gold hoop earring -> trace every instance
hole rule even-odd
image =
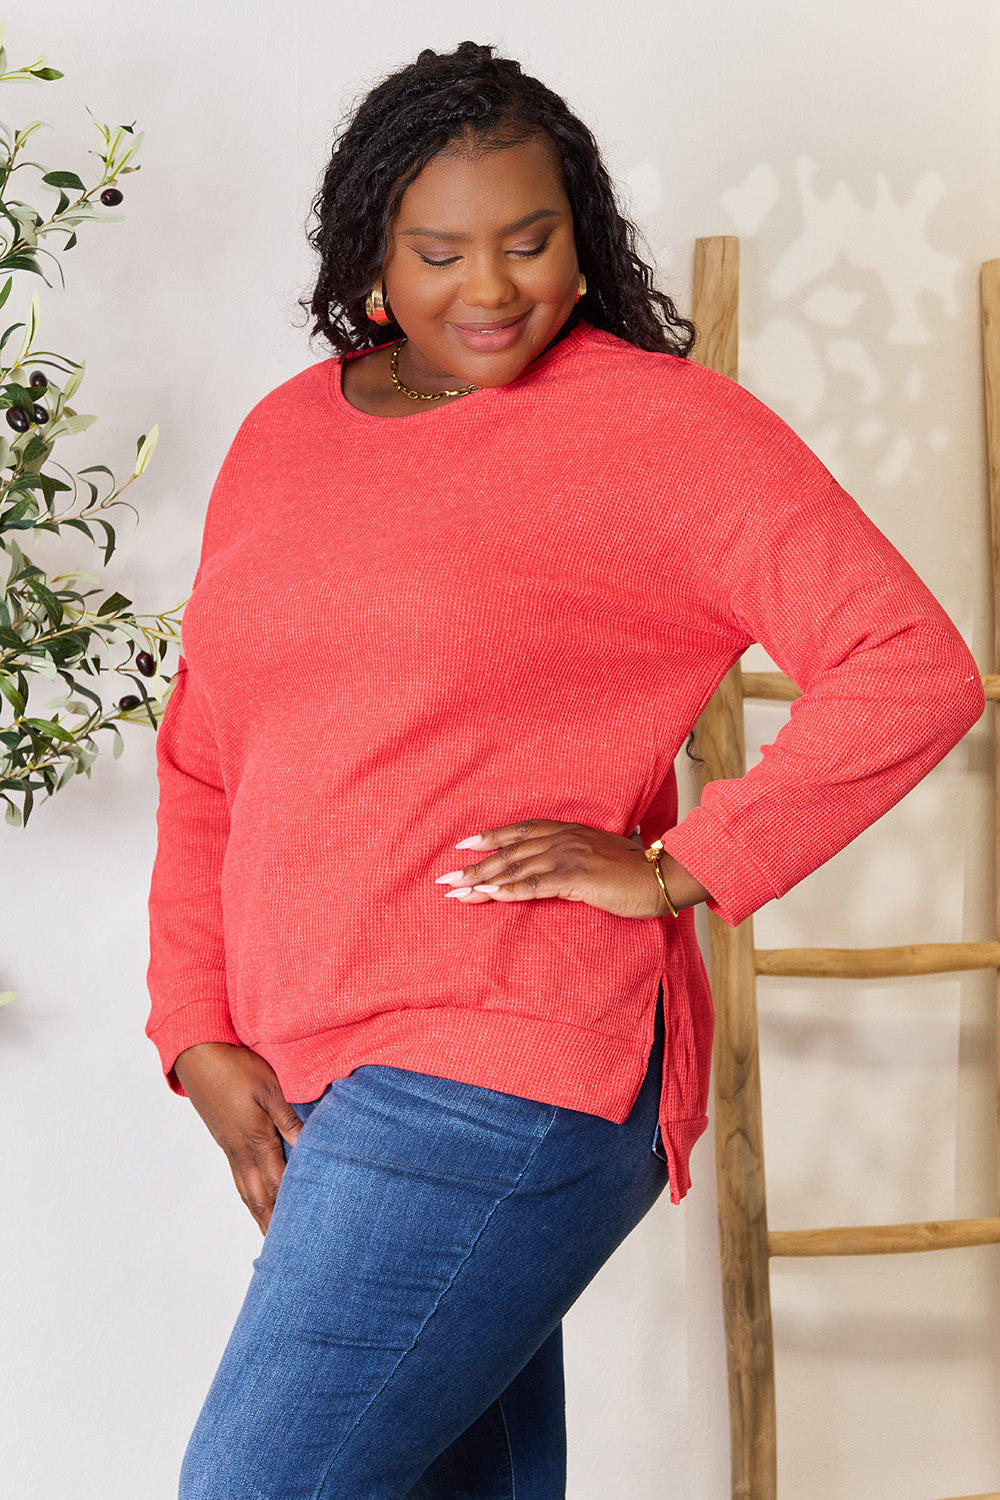
[[[385,327],[392,319],[388,310],[384,287],[384,281],[380,279],[368,294],[365,305],[366,315],[375,324]]]
[[[584,274],[580,271],[578,279],[578,286],[575,301],[577,304],[587,292],[587,283]]]

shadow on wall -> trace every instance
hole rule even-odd
[[[950,449],[954,435],[943,418],[940,386],[931,359],[915,356],[919,348],[931,354],[943,323],[958,316],[960,259],[935,248],[929,226],[932,215],[947,196],[941,175],[927,171],[897,197],[883,172],[876,174],[870,202],[842,178],[824,192],[816,185],[820,170],[810,158],[804,156],[782,168],[760,163],[739,184],[721,193],[719,203],[743,242],[743,302],[740,358],[742,383],[780,411],[849,490],[854,484],[888,488],[926,478],[934,460]],[[665,201],[661,173],[646,161],[625,174],[632,207],[641,215],[654,215]]]
[[[781,305],[781,311],[768,311],[744,335],[741,347],[742,379],[767,401],[780,404],[798,430],[836,403],[869,408],[869,414],[806,435],[838,477],[850,487],[850,471],[860,457],[866,482],[886,488],[925,477],[926,461],[948,450],[953,435],[941,418],[940,390],[929,376],[928,361],[915,358],[912,350],[933,345],[941,322],[957,317],[959,259],[934,248],[929,228],[931,215],[947,195],[943,179],[931,171],[918,177],[907,197],[896,198],[883,172],[876,175],[873,200],[866,202],[842,179],[824,195],[816,186],[817,164],[803,156],[790,168],[784,181],[770,164],[754,167],[741,184],[721,194],[721,204],[742,237],[758,236],[767,224],[770,246],[759,308]]]

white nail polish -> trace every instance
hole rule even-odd
[[[500,889],[499,885],[487,884],[481,884],[473,887],[475,891],[491,894],[497,893]]]
[[[463,879],[462,871],[456,871],[441,875],[435,878],[435,883],[449,884],[453,885],[458,883]]]
[[[471,893],[470,888],[462,888],[458,889],[452,889],[445,892],[445,898],[452,898],[456,897],[461,899],[467,896]]]
[[[473,849],[481,847],[481,836],[475,835],[456,844],[455,847],[459,849]]]

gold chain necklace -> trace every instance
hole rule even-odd
[[[390,361],[390,371],[392,380],[395,387],[399,392],[414,400],[423,401],[429,401],[439,399],[443,397],[454,397],[467,395],[479,389],[472,385],[456,390],[444,390],[429,394],[418,392],[406,386],[400,379],[398,375],[398,360],[401,349],[406,342],[405,338],[394,347]]]

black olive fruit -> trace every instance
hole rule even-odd
[[[38,390],[42,390],[47,388],[49,383],[48,378],[42,371],[37,370],[31,373],[29,381],[30,386]]]
[[[17,432],[22,433],[26,432],[31,424],[31,418],[29,414],[23,407],[15,406],[7,409],[6,418],[8,425]]]
[[[156,668],[156,664],[153,655],[147,651],[143,651],[138,653],[135,659],[135,665],[140,674],[149,677],[154,675]]]
[[[118,707],[124,711],[129,711],[140,706],[142,700],[138,696],[131,694],[126,694],[118,701]]]
[[[31,414],[33,419],[36,424],[42,425],[48,422],[49,418],[49,411],[43,406],[37,403],[33,405]]]
[[[111,207],[119,205],[123,200],[123,193],[118,189],[110,186],[100,193],[100,199],[103,205]]]

